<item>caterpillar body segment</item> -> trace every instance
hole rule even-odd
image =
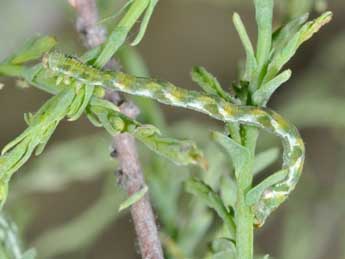
[[[262,189],[254,187],[248,194],[248,203],[253,206],[255,217],[255,225],[259,226],[263,225],[266,219],[270,214],[274,210],[285,200],[295,187],[299,179],[303,166],[305,150],[304,144],[296,127],[274,111],[265,108],[250,106],[243,106],[232,104],[217,96],[210,95],[200,92],[187,90],[177,87],[170,83],[163,81],[137,77],[119,72],[113,72],[101,71],[92,67],[82,63],[76,59],[56,52],[47,55],[43,60],[44,66],[56,75],[74,79],[82,84],[111,89],[134,95],[146,97],[154,99],[164,104],[191,109],[208,115],[218,120],[225,122],[234,122],[257,127],[265,130],[277,136],[281,139],[284,149],[283,158],[283,164],[279,180],[271,185],[266,186]],[[255,191],[257,195],[252,195]]]

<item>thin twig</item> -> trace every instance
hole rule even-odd
[[[149,196],[146,194],[143,198],[131,206],[131,213],[135,228],[139,244],[141,254],[143,259],[163,259],[163,253],[160,240],[159,240],[157,228],[153,211],[150,203]],[[121,178],[120,183],[127,192],[129,196],[140,190],[145,184],[143,173],[140,163],[134,138],[130,134],[120,134],[114,137],[114,145],[120,165],[121,171]],[[95,0],[69,0],[70,4],[75,8],[78,14],[77,23],[77,29],[83,37],[84,44],[89,48],[95,47],[103,43],[106,39],[106,32],[103,27],[97,24],[98,16],[98,12]],[[120,110],[129,117],[134,118],[139,114],[139,109],[131,102],[127,101],[123,102],[123,98],[118,92],[109,92],[105,98],[120,106]]]

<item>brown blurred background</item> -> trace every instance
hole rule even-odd
[[[345,154],[344,128],[345,124],[345,106],[338,106],[345,101],[345,77],[345,4],[343,0],[329,0],[327,9],[334,12],[334,20],[301,48],[288,66],[293,70],[292,79],[275,94],[269,105],[297,124],[301,129],[307,148],[307,170],[296,192],[263,230],[258,231],[256,247],[260,251],[267,251],[277,258],[281,258],[283,242],[290,242],[290,250],[301,244],[283,240],[300,234],[293,223],[286,222],[286,218],[302,208],[307,211],[303,216],[308,226],[317,233],[329,236],[328,241],[322,243],[323,249],[315,243],[315,247],[322,251],[315,258],[345,258],[345,246],[339,248],[339,239],[345,240],[344,213],[337,215],[340,209],[344,211],[343,196],[329,197],[338,184],[344,186],[345,165],[342,160]],[[244,53],[231,19],[233,12],[240,13],[252,38],[255,39],[256,30],[252,0],[160,0],[144,39],[138,48],[154,77],[168,80],[186,88],[197,88],[190,80],[189,72],[193,65],[203,65],[218,78],[224,87],[228,87],[237,77],[239,59],[243,59]],[[75,16],[66,1],[26,0],[0,0],[0,60],[23,44],[25,40],[36,34],[55,35],[60,43],[59,48],[71,53],[82,54],[83,48],[74,26]],[[71,219],[91,204],[100,194],[102,180],[97,179],[92,181],[77,182],[62,191],[33,195],[35,203],[25,203],[27,210],[35,209],[33,222],[28,226],[26,237],[28,244],[46,229]],[[23,113],[36,110],[47,99],[48,95],[33,88],[21,89],[15,86],[15,80],[1,78],[6,87],[0,93],[0,146],[4,146],[25,128]],[[132,225],[129,215],[123,215],[120,219],[110,225],[85,251],[57,256],[56,259],[65,258],[130,259],[139,258]],[[61,124],[49,145],[50,150],[56,143],[98,132],[84,118],[77,122]],[[208,124],[208,119],[195,113],[164,107],[165,114],[169,123],[178,120],[192,118]],[[121,1],[109,0],[99,1],[102,17],[106,17],[121,5]],[[288,14],[283,0],[277,1],[275,24],[280,24]],[[321,221],[311,219],[308,213],[322,215]],[[103,152],[107,152],[107,138],[105,137]],[[299,100],[299,96],[309,96],[308,101]],[[307,202],[300,206],[301,197],[306,197]],[[314,18],[317,14],[314,8],[311,13]],[[315,92],[323,94],[312,97]],[[326,226],[315,225],[321,222]],[[307,104],[314,100],[312,106]],[[317,109],[329,111],[324,113]],[[15,177],[21,177],[22,172]]]

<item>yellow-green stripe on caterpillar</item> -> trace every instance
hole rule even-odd
[[[47,55],[43,60],[45,67],[56,75],[71,78],[83,84],[97,86],[115,90],[134,95],[142,96],[154,99],[162,103],[169,105],[191,109],[204,113],[216,119],[226,122],[235,122],[247,125],[251,125],[268,131],[278,136],[282,141],[284,150],[283,159],[283,165],[281,171],[271,177],[252,189],[247,196],[247,203],[253,206],[255,218],[255,225],[259,226],[263,225],[269,214],[281,204],[295,187],[302,171],[305,152],[304,144],[295,126],[290,123],[274,111],[268,109],[251,106],[240,106],[227,102],[221,98],[200,92],[187,90],[177,87],[170,83],[163,81],[137,77],[119,72],[111,72],[101,71],[85,64],[74,58],[55,52]]]

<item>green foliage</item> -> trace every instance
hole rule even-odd
[[[247,149],[230,138],[225,135],[218,132],[213,132],[212,136],[215,141],[224,148],[231,159],[232,159],[237,179],[239,177],[239,173],[247,170],[247,168],[250,164],[251,155]]]
[[[261,172],[277,160],[279,155],[279,149],[277,148],[271,148],[257,154],[255,157],[253,172],[254,176],[255,175]]]
[[[256,13],[256,19],[258,30],[258,35],[257,46],[256,57],[258,65],[259,73],[262,73],[262,70],[267,61],[269,57],[272,41],[271,43],[272,35],[272,30],[273,8],[273,4],[274,4],[273,0],[254,0]]]
[[[19,65],[27,62],[30,61],[38,59],[45,53],[49,51],[57,44],[56,40],[52,37],[46,36],[42,37],[38,36],[33,38],[26,42],[26,44],[20,49],[18,51],[8,58],[2,63],[8,63],[16,65]]]
[[[224,222],[227,227],[229,232],[231,236],[235,236],[235,224],[233,220],[233,216],[231,215],[231,211],[228,210],[224,205],[221,199],[212,189],[212,188],[201,181],[196,179],[190,179],[190,180],[186,182],[186,190],[201,199],[206,203],[208,207],[213,208]]]
[[[158,2],[158,0],[150,0],[150,2],[144,15],[143,20],[140,26],[139,33],[131,44],[133,46],[135,46],[139,44],[143,38],[149,23],[151,17],[153,13],[154,9]]]
[[[31,249],[23,253],[21,246],[21,242],[18,235],[16,225],[2,212],[0,216],[0,255],[2,259],[35,259],[36,255],[35,250]]]
[[[98,134],[67,141],[68,142],[54,144],[54,149],[48,149],[44,154],[33,161],[28,168],[19,169],[19,173],[23,170],[22,175],[15,180],[13,188],[14,190],[13,195],[21,197],[33,192],[57,192],[66,189],[72,182],[79,181],[92,181],[100,177],[100,173],[112,170],[118,163],[110,159],[107,148],[106,135]]]
[[[276,91],[278,87],[290,79],[291,75],[291,70],[285,70],[274,78],[266,83],[262,85],[262,87],[255,92],[253,96],[253,100],[254,102],[262,105],[266,105],[267,102],[275,91]]]
[[[223,90],[220,84],[216,78],[208,72],[205,68],[201,67],[194,67],[191,73],[192,79],[195,82],[207,93],[209,94],[218,96],[228,101],[229,102],[236,103],[236,101],[234,97],[233,97],[228,93]]]
[[[192,204],[189,210],[180,212],[181,185],[191,174],[191,168],[178,168],[182,176],[177,176],[176,167],[159,158],[149,156],[148,170],[156,173],[149,176],[149,189],[162,221],[163,241],[169,255],[179,258],[185,258],[197,254],[198,258],[253,258],[253,230],[254,216],[252,207],[271,186],[286,179],[286,169],[269,176],[256,186],[252,186],[253,177],[275,161],[279,153],[277,149],[269,149],[255,156],[258,129],[235,122],[226,124],[227,135],[214,130],[211,138],[225,149],[223,157],[211,147],[209,142],[203,144],[210,153],[208,157],[210,167],[204,179],[192,178],[186,181],[186,189],[196,197],[188,197]],[[128,132],[158,154],[171,160],[180,165],[197,164],[206,169],[206,161],[194,142],[187,140],[183,140],[162,136],[160,130],[169,133],[173,127],[166,129],[163,118],[156,105],[149,101],[138,99],[144,114],[142,118],[147,124],[142,124],[121,114],[118,107],[102,99],[104,93],[98,88],[91,85],[81,85],[69,78],[52,78],[46,68],[39,65],[31,67],[23,64],[36,59],[55,45],[55,39],[48,37],[34,38],[23,48],[0,64],[0,75],[15,76],[25,80],[39,88],[55,95],[34,115],[29,114],[25,116],[29,128],[2,150],[4,154],[0,159],[1,195],[3,203],[7,195],[8,183],[13,173],[27,161],[34,151],[37,155],[42,152],[61,119],[77,120],[84,112],[95,126],[104,128],[112,135]],[[236,105],[247,105],[265,106],[272,95],[292,75],[290,70],[280,71],[295,53],[298,47],[331,19],[331,13],[325,13],[314,21],[306,23],[307,16],[302,16],[293,20],[272,34],[273,0],[262,1],[254,0],[258,27],[258,40],[255,52],[239,14],[234,14],[233,19],[246,53],[246,63],[244,72],[238,83],[234,84],[236,98],[225,92],[215,77],[201,67],[195,67],[192,72],[192,78],[206,93]],[[118,213],[109,205],[113,197],[109,190],[113,189],[111,185],[106,185],[100,199],[79,217],[65,225],[47,232],[35,243],[42,256],[50,256],[78,250],[93,241],[99,232],[106,227]],[[116,53],[125,42],[131,29],[141,16],[144,16],[138,34],[132,44],[136,46],[142,39],[158,0],[141,1],[131,0],[125,8],[126,12],[112,32],[104,45],[85,54],[81,59],[98,68],[103,67],[115,53],[119,55],[126,53],[124,60],[133,60],[127,65],[132,74],[147,76],[147,72],[136,54],[127,47]],[[77,175],[73,177],[67,173],[74,170],[64,168],[64,175],[57,175],[56,171],[46,172],[46,182],[25,188],[29,191],[48,191],[61,189],[74,180],[85,178]],[[120,210],[129,207],[144,196],[148,190],[147,186],[121,203]],[[74,152],[82,157],[75,160],[90,160],[101,161],[100,157],[87,157],[83,143],[78,143]],[[35,182],[45,178],[39,173],[34,173],[17,186],[24,186],[30,181]],[[213,226],[213,215],[209,213],[208,207],[214,209],[221,220],[221,226]],[[184,127],[182,131],[192,132],[194,136],[203,126],[195,125]],[[197,252],[197,246],[206,242],[211,243],[210,249]],[[60,159],[58,153],[48,155],[49,165],[53,159]],[[69,161],[64,155],[73,151],[59,151],[63,161]],[[98,168],[107,169],[110,164],[101,162]],[[33,254],[29,252],[23,259],[33,258]],[[95,147],[91,140],[85,147]],[[206,141],[204,134],[198,142]],[[232,159],[232,168],[226,161]],[[199,198],[203,203],[193,204]],[[235,178],[230,173],[233,166]],[[121,197],[120,193],[116,193],[116,197]],[[239,111],[242,106],[236,106]],[[120,198],[115,205],[120,204]],[[148,155],[142,152],[142,156]]]
[[[241,18],[238,13],[234,13],[233,18],[233,22],[236,29],[238,33],[245,50],[246,56],[246,64],[245,73],[243,77],[245,80],[249,81],[250,77],[257,68],[257,62],[252,44],[246,30]]]
[[[106,177],[105,180],[104,186],[99,198],[77,217],[62,225],[58,225],[57,227],[44,231],[33,243],[41,258],[48,258],[66,253],[79,251],[84,248],[92,244],[97,238],[100,232],[104,231],[111,222],[118,217],[118,208],[124,195],[120,190],[114,188],[113,177]],[[36,191],[46,191],[43,189],[36,189]],[[68,181],[70,184],[73,179],[69,179]],[[49,158],[55,160],[54,156]],[[80,179],[81,181],[85,181],[85,179]],[[79,146],[80,150],[83,146]]]
[[[133,45],[137,45],[143,37],[154,9],[154,8],[158,1],[156,0],[131,0],[128,10],[111,33],[103,47],[97,47],[95,52],[95,50],[91,50],[90,53],[97,53],[97,58],[94,64],[95,67],[102,68],[111,58],[124,43],[130,31],[140,17],[140,16],[144,14],[143,22],[140,27],[139,33],[133,42]]]
[[[148,190],[148,188],[149,187],[145,186],[137,192],[130,196],[130,197],[120,204],[119,211],[125,210],[126,209],[130,207],[144,197]]]
[[[300,26],[298,30],[294,34],[289,34],[289,30],[281,29],[277,36],[279,39],[280,35],[286,33],[290,35],[280,37],[285,38],[284,47],[280,49],[276,49],[272,52],[270,64],[268,66],[267,70],[267,74],[265,75],[264,82],[268,82],[270,80],[275,77],[282,67],[290,60],[302,43],[303,43],[307,40],[322,27],[322,26],[330,21],[332,17],[332,12],[327,12],[322,15],[313,21],[308,22]]]
[[[34,115],[30,116],[26,116],[29,128],[13,141],[6,145],[2,151],[5,156],[1,157],[2,182],[4,183],[3,191],[1,201],[4,202],[7,196],[7,185],[13,173],[19,169],[29,158],[34,151],[38,156],[43,150],[58,124],[65,117],[74,120],[78,119],[85,110],[88,117],[95,126],[103,126],[111,134],[117,134],[123,132],[130,132],[154,151],[159,153],[180,164],[184,164],[193,163],[202,165],[204,160],[201,153],[192,141],[181,141],[170,138],[166,138],[161,136],[158,129],[152,126],[146,125],[142,125],[120,113],[118,108],[109,102],[99,99],[97,91],[94,86],[87,85],[83,86],[73,83],[71,88],[65,85],[71,83],[65,80],[58,85],[49,81],[44,77],[42,67],[37,68],[15,67],[16,74],[24,78],[29,78],[32,83],[41,85],[41,88],[48,84],[50,87],[49,92],[57,92],[61,87],[63,90],[43,105],[41,109]],[[50,38],[46,37],[41,40],[35,40],[36,44],[31,44],[30,47],[20,51],[20,56],[27,56],[33,49],[37,51],[35,57],[49,46]],[[6,74],[6,70],[1,71]],[[62,83],[66,86],[60,86]]]
[[[291,76],[291,70],[286,70],[278,74],[283,66],[290,60],[302,43],[306,41],[324,25],[330,21],[332,16],[332,12],[326,12],[313,21],[306,22],[308,16],[306,15],[296,18],[286,24],[273,33],[271,28],[272,20],[273,0],[266,1],[255,1],[256,5],[256,16],[258,27],[258,33],[257,52],[255,57],[253,49],[243,24],[239,15],[235,13],[233,20],[240,37],[246,53],[246,68],[243,76],[243,80],[249,81],[249,88],[252,95],[251,97],[254,104],[261,106],[265,106],[271,96],[279,86],[288,80]],[[243,89],[243,84],[238,86]]]

